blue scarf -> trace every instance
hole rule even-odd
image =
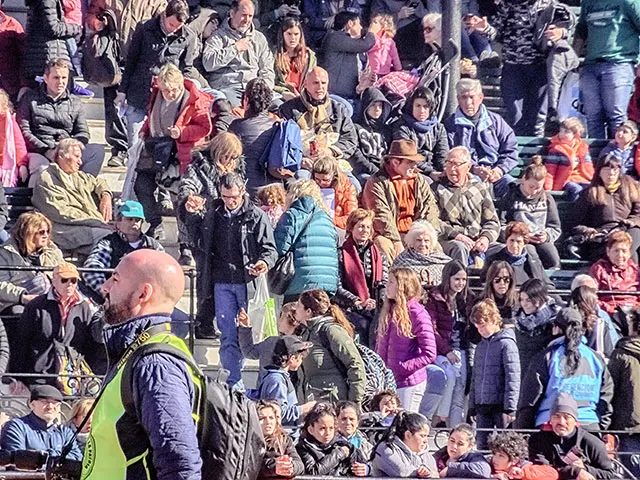
[[[438,123],[436,116],[431,116],[426,120],[422,122],[418,122],[413,116],[403,113],[403,118],[409,127],[419,133],[428,133],[432,131]]]
[[[470,128],[472,131],[471,137],[474,130],[477,142],[482,150],[482,152],[474,151],[473,146],[470,145],[472,153],[475,153],[475,162],[479,165],[493,167],[499,158],[499,151],[485,141],[486,135],[493,126],[492,121],[484,104],[480,105],[480,116],[476,125],[462,112],[460,108],[456,109],[454,120],[455,125],[465,128]]]
[[[520,255],[512,255],[505,246],[505,252],[507,259],[508,263],[513,266],[520,266],[524,265],[527,259],[527,252],[526,247]]]

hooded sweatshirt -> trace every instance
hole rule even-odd
[[[388,149],[391,139],[391,128],[387,123],[391,110],[391,104],[386,98],[380,90],[374,87],[369,87],[363,91],[361,99],[362,101],[362,116],[355,125],[358,138],[358,147],[349,161],[353,169],[354,175],[367,174],[371,175],[377,172],[381,165],[383,160],[383,156]],[[382,102],[383,106],[381,116],[377,119],[373,119],[367,114],[367,110],[372,103],[377,101]]]
[[[302,409],[299,405],[295,389],[289,375],[288,371],[274,366],[268,366],[265,370],[266,372],[260,383],[258,390],[258,399],[263,400],[272,400],[277,401],[281,408],[282,412],[282,422],[283,426],[296,426],[302,414]]]
[[[612,418],[611,430],[629,430],[635,433],[640,433],[640,337],[636,337],[624,338],[618,342],[611,356],[608,366],[614,385],[614,395],[612,401],[612,406],[615,414]]]

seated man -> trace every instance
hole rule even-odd
[[[303,133],[303,138],[310,137],[315,139],[313,145],[305,146],[302,167],[311,172],[314,159],[324,156],[349,159],[355,151],[358,142],[356,130],[345,105],[333,99],[328,96],[328,84],[329,80],[327,71],[319,67],[315,67],[307,74],[301,95],[282,104],[280,108],[280,116],[286,119],[292,119],[299,125]],[[331,142],[327,139],[331,133],[337,134],[336,142]],[[320,141],[323,136],[324,142]]]
[[[72,263],[63,262],[54,268],[51,288],[48,293],[39,296],[27,304],[18,326],[18,339],[12,352],[12,370],[24,373],[55,374],[60,373],[60,357],[64,356],[71,365],[78,364],[84,358],[94,374],[105,374],[107,361],[102,334],[103,325],[100,317],[87,299],[78,292],[77,287],[80,275],[76,267]],[[55,377],[44,380],[54,386],[58,381]],[[24,378],[24,383],[34,383],[33,378]],[[35,383],[43,383],[39,378]]]
[[[20,167],[20,177],[24,182],[30,175],[29,187],[35,186],[38,173],[45,169],[54,159],[56,148],[62,139],[73,138],[85,145],[82,155],[83,171],[95,176],[100,172],[104,156],[104,149],[101,145],[89,144],[90,135],[83,104],[80,99],[70,94],[67,88],[69,77],[69,64],[62,60],[53,60],[46,65],[43,84],[25,93],[18,105],[17,117],[27,147],[29,167]]]
[[[537,464],[549,465],[558,470],[560,479],[570,479],[587,480],[620,478],[615,472],[604,443],[597,437],[577,425],[578,411],[578,405],[574,398],[566,393],[560,393],[554,401],[550,412],[551,416],[549,422],[542,425],[540,432],[533,433],[529,439],[529,459]]]
[[[30,405],[31,413],[22,417],[12,419],[3,426],[0,438],[0,447],[3,451],[14,452],[21,450],[35,450],[45,452],[54,456],[59,456],[63,448],[73,437],[74,433],[70,427],[60,424],[60,406],[63,398],[59,390],[49,385],[36,385],[31,388]],[[82,461],[82,453],[75,440],[67,459]]]
[[[267,41],[264,35],[256,29],[252,22],[255,11],[255,6],[251,0],[233,0],[229,15],[222,24],[206,42],[203,47],[202,60],[203,68],[209,73],[207,79],[211,88],[221,91],[234,106],[239,106],[247,83],[253,79],[259,77],[266,81],[269,88],[273,89],[275,77],[273,57]]]
[[[489,189],[485,184],[470,176],[471,165],[471,156],[469,151],[465,146],[455,147],[448,153],[445,163],[445,177],[432,185],[440,212],[440,242],[445,253],[455,260],[459,261],[466,266],[470,264],[470,253],[475,257],[483,255],[488,250],[489,244],[497,240],[500,229],[500,224]]]
[[[640,270],[638,266],[631,258],[631,252],[632,238],[627,232],[617,231],[610,234],[607,239],[606,255],[595,263],[590,270],[590,274],[596,281],[598,290],[617,291],[637,291],[640,286]],[[610,314],[616,313],[617,307],[628,308],[635,307],[638,303],[639,297],[632,295],[600,295],[600,306]]]
[[[56,160],[39,175],[39,180],[34,188],[32,201],[34,206],[44,214],[52,223],[52,239],[59,248],[64,251],[78,250],[80,254],[88,254],[96,242],[113,232],[108,223],[112,216],[112,195],[105,180],[79,171],[82,164],[82,145],[78,140],[68,138],[61,141],[56,151]]]
[[[484,182],[493,183],[495,196],[500,197],[506,193],[509,184],[515,181],[508,173],[517,165],[518,157],[518,148],[516,136],[512,129],[501,116],[488,110],[483,104],[484,97],[480,81],[473,79],[462,79],[457,83],[456,90],[459,108],[443,122],[447,132],[450,147],[463,146],[470,150],[473,166],[472,173]]]
[[[378,172],[368,179],[363,192],[362,199],[364,207],[374,211],[375,215],[373,225],[378,245],[383,249],[389,258],[393,259],[404,249],[402,239],[415,220],[426,220],[437,229],[438,223],[438,209],[431,189],[425,177],[419,173],[417,167],[418,163],[424,160],[423,156],[417,154],[416,144],[410,140],[396,140],[391,143],[389,154],[384,157],[383,165]]]
[[[164,251],[162,245],[155,239],[142,233],[142,226],[145,219],[143,208],[139,202],[128,200],[117,207],[114,226],[115,231],[98,242],[85,261],[83,268],[112,269],[117,266],[124,255],[139,249],[146,248],[155,250]],[[104,298],[101,288],[104,283],[112,274],[92,271],[83,273],[83,279],[86,285],[100,302]]]

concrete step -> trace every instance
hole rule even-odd
[[[87,120],[100,120],[104,121],[104,102],[103,98],[91,97],[79,97],[84,105],[85,113]]]
[[[88,119],[87,122],[89,128],[90,136],[90,142],[104,145],[108,145],[105,138],[105,124],[104,119]]]

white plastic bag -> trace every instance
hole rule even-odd
[[[254,281],[255,289],[255,294],[253,298],[248,301],[247,312],[252,328],[252,334],[254,343],[262,342],[266,337],[277,335],[277,319],[275,311],[275,304],[274,299],[270,297],[268,287],[266,275],[261,275]]]

